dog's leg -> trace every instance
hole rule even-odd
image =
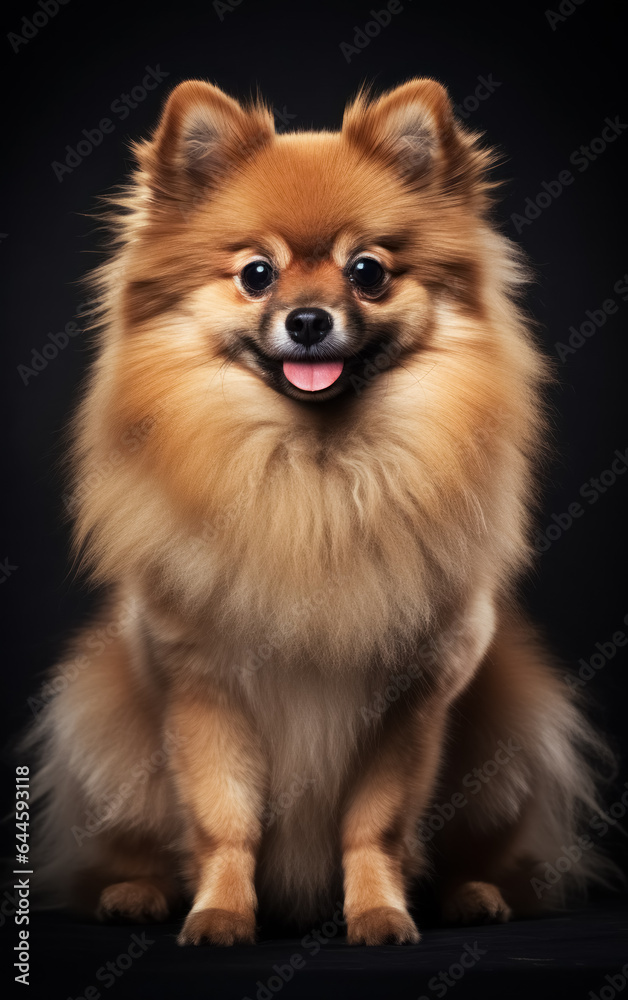
[[[173,724],[188,737],[177,753],[173,768],[182,802],[189,811],[189,844],[195,895],[193,906],[179,937],[179,944],[207,942],[220,945],[230,945],[236,942],[253,942],[255,935],[255,911],[257,903],[254,882],[256,856],[261,834],[261,822],[265,777],[262,754],[249,724],[240,711],[218,698],[213,702],[197,698],[179,698],[173,713]]]
[[[503,898],[500,889],[492,883],[479,881],[465,881],[458,884],[449,886],[442,894],[442,909],[444,918],[448,923],[466,925],[490,923],[502,923],[508,921],[511,916],[511,910]]]
[[[164,871],[164,861],[148,844],[137,842],[133,845],[120,838],[112,838],[106,846],[107,862],[107,880],[111,880],[100,893],[95,915],[102,920],[115,920],[120,918],[136,922],[159,921],[165,920],[174,906],[180,902],[181,896],[180,890],[174,879]],[[88,888],[90,882],[102,881],[104,873],[94,872],[90,879],[90,872],[83,875],[84,887]]]
[[[489,811],[483,816],[476,807],[474,819],[484,823],[484,829],[474,829],[465,822],[471,814],[465,816],[465,810],[474,810],[471,801],[463,797],[459,815],[455,814],[446,824],[443,836],[437,840],[442,869],[439,873],[439,895],[443,918],[447,923],[469,925],[508,922],[513,912],[504,897],[504,889],[499,876],[500,862],[508,857],[517,835],[519,822],[504,818],[490,830]],[[484,784],[478,795],[484,791]]]
[[[387,709],[379,736],[379,745],[348,806],[343,823],[343,861],[345,880],[345,910],[349,943],[381,944],[387,941],[399,943],[419,941],[419,933],[407,910],[405,895],[409,877],[420,873],[424,866],[424,846],[416,836],[418,821],[431,800],[442,760],[450,706],[472,679],[493,635],[495,620],[492,602],[486,593],[479,590],[461,616],[440,637],[434,648],[432,663],[419,685],[407,693],[405,701]]]
[[[406,845],[418,815],[429,799],[440,760],[440,747],[445,727],[446,711],[442,703],[427,710],[407,712],[403,721],[391,717],[380,747],[354,793],[344,817],[342,836],[345,891],[345,912],[348,942],[353,944],[416,943],[421,938],[406,906],[407,857]],[[414,857],[414,870],[420,865],[420,859]]]

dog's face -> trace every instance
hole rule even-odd
[[[428,302],[419,283],[404,290],[405,275],[394,249],[401,249],[401,235],[390,226],[379,232],[357,216],[353,221],[342,217],[341,206],[351,192],[338,174],[326,180],[328,192],[322,191],[320,160],[301,149],[297,184],[279,184],[274,198],[270,198],[256,224],[243,232],[242,246],[233,253],[224,287],[216,292],[232,303],[232,320],[219,331],[228,356],[251,371],[278,392],[305,402],[323,402],[353,389],[374,365],[384,371],[400,356],[401,344],[410,347],[420,335],[428,315]],[[328,208],[319,220],[304,196],[306,192]],[[280,203],[290,206],[287,225],[283,224]],[[368,191],[362,196],[362,207],[368,217]],[[294,161],[295,150],[286,150]]]
[[[221,382],[229,378],[228,367],[251,374],[266,387],[301,403],[325,403],[337,397],[359,394],[382,374],[404,364],[428,341],[435,302],[444,295],[475,309],[476,259],[473,244],[473,210],[480,193],[476,178],[478,156],[453,121],[445,90],[433,81],[416,79],[371,104],[361,97],[347,111],[342,132],[275,135],[270,113],[259,106],[246,110],[215,88],[195,81],[180,85],[171,96],[153,142],[137,149],[146,185],[140,223],[128,248],[123,305],[126,324],[131,330],[156,329],[167,321],[176,331],[169,337],[169,350],[189,359],[193,333],[200,360],[222,365]]]

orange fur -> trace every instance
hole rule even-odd
[[[270,112],[261,104],[244,108],[209,84],[190,80],[173,91],[152,140],[136,145],[137,169],[113,214],[117,248],[95,279],[101,298],[101,346],[77,420],[73,457],[77,548],[96,581],[112,591],[102,622],[115,621],[121,606],[134,608],[117,636],[42,714],[33,735],[43,753],[39,782],[51,885],[67,885],[98,913],[160,918],[183,890],[195,897],[180,942],[253,940],[257,904],[303,922],[324,913],[342,887],[350,942],[418,941],[406,904],[410,880],[434,866],[449,919],[501,920],[534,904],[530,878],[576,834],[585,811],[597,809],[596,784],[584,751],[605,752],[516,611],[515,583],[529,565],[535,465],[545,437],[541,389],[549,374],[515,299],[525,275],[517,250],[490,223],[492,155],[454,119],[446,91],[434,81],[414,79],[377,99],[362,92],[346,111],[342,132],[274,134]],[[311,400],[280,379],[282,324],[290,309],[315,306],[327,310],[342,341],[344,381]],[[435,798],[512,738],[517,753],[442,831],[436,855],[416,833]],[[177,734],[165,760],[84,836],[86,814],[117,794],[135,763],[159,751],[167,734]],[[346,271],[357,253],[373,256],[386,271],[385,284],[373,294],[355,287]],[[259,256],[273,263],[275,281],[257,298],[242,286],[241,270]],[[603,862],[591,852],[543,902],[562,900],[564,888],[602,874]],[[90,650],[92,631],[86,628],[76,649]]]

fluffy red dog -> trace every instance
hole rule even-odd
[[[100,915],[162,920],[183,895],[194,896],[180,942],[253,942],[258,906],[304,922],[329,913],[340,892],[351,943],[416,942],[420,936],[406,905],[411,880],[432,870],[447,920],[506,920],[600,873],[603,862],[587,850],[550,893],[533,881],[578,835],[583,816],[596,808],[596,787],[582,748],[604,752],[516,608],[515,583],[530,561],[530,510],[544,425],[539,393],[548,373],[513,297],[524,279],[516,250],[490,223],[490,155],[454,117],[445,89],[431,79],[414,79],[374,100],[363,92],[346,110],[341,132],[275,134],[271,112],[261,104],[243,107],[210,84],[190,80],[174,89],[152,140],[136,146],[138,167],[119,204],[116,251],[96,277],[102,305],[102,344],[77,421],[74,451],[77,543],[97,580],[111,595],[100,617],[75,640],[73,672],[58,666],[60,692],[40,718],[42,820],[49,880]]]

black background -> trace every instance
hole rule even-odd
[[[565,669],[575,671],[620,629],[627,633],[628,596],[625,589],[627,473],[590,504],[578,491],[610,466],[616,449],[628,450],[628,425],[625,419],[626,330],[628,305],[613,288],[628,271],[625,188],[628,128],[581,173],[569,155],[601,134],[607,117],[628,122],[628,98],[625,85],[625,25],[620,5],[592,0],[562,6],[566,13],[552,28],[544,4],[421,3],[409,0],[370,43],[347,61],[341,50],[383,3],[241,2],[228,11],[220,4],[82,3],[70,0],[15,53],[7,35],[24,31],[23,19],[42,9],[32,0],[6,7],[0,44],[3,48],[4,209],[0,220],[5,324],[2,402],[6,404],[4,496],[11,499],[2,521],[1,557],[13,568],[0,585],[0,606],[4,612],[2,692],[5,744],[32,716],[26,699],[37,692],[38,675],[50,665],[67,634],[94,600],[71,570],[58,461],[63,452],[63,430],[76,403],[91,354],[89,335],[79,334],[26,385],[18,368],[75,317],[86,296],[77,281],[101,259],[102,237],[90,216],[100,196],[122,180],[130,165],[128,140],[149,134],[169,89],[184,78],[203,77],[242,98],[259,88],[291,128],[338,128],[345,102],[365,79],[383,90],[411,76],[432,76],[446,84],[458,105],[473,94],[481,75],[500,84],[466,119],[505,155],[495,174],[504,182],[497,218],[504,231],[525,247],[536,278],[526,297],[547,353],[556,360],[557,385],[552,393],[555,457],[545,479],[542,530],[576,501],[585,512],[542,553],[524,589],[525,598]],[[619,649],[585,685],[593,717],[609,734],[621,756],[615,796],[628,779],[628,745],[625,733],[626,649]],[[60,182],[51,167],[107,116],[116,128]],[[554,347],[612,297],[618,310],[562,364]],[[575,180],[518,233],[512,217],[567,168]],[[149,65],[169,74],[122,122],[111,103],[140,84]],[[13,760],[6,748],[2,786],[11,794]],[[67,992],[82,985],[68,980]]]

